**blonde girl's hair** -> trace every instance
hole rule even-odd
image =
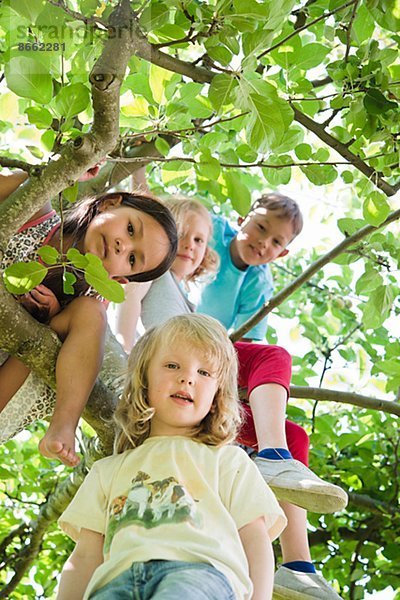
[[[184,230],[187,217],[190,212],[194,212],[204,217],[208,223],[209,227],[209,235],[204,256],[202,261],[195,271],[185,278],[186,283],[195,281],[214,274],[217,272],[220,262],[217,252],[210,247],[208,243],[212,235],[212,221],[210,215],[204,205],[195,199],[176,196],[166,200],[165,205],[170,211],[174,217],[178,231],[178,239]]]
[[[132,350],[128,364],[128,372],[123,393],[115,412],[114,417],[117,427],[114,449],[116,454],[140,445],[148,438],[154,409],[149,406],[147,395],[149,365],[155,353],[160,346],[173,348],[175,344],[185,343],[205,354],[207,360],[213,364],[218,385],[211,409],[204,419],[194,428],[190,437],[195,440],[213,446],[220,446],[234,441],[241,421],[241,413],[237,387],[238,370],[236,353],[224,327],[211,317],[197,314],[175,316],[159,326],[148,330]]]

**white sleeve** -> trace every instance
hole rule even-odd
[[[106,530],[107,504],[106,495],[101,483],[98,469],[96,463],[92,468],[69,505],[60,517],[58,521],[59,526],[74,540],[77,541],[81,528],[85,528],[105,535]]]
[[[228,452],[225,452],[220,464],[221,469],[220,478],[220,495],[224,504],[234,520],[238,530],[261,516],[264,518],[271,541],[278,537],[287,524],[286,518],[273,493],[262,477],[256,466],[242,449],[237,447],[227,447]]]

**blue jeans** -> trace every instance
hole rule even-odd
[[[194,563],[178,561],[153,560],[148,562],[133,562],[131,567],[91,595],[89,600],[147,600],[151,599],[164,600],[235,600],[235,595],[225,575],[209,564],[203,563]]]

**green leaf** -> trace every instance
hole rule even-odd
[[[232,59],[232,54],[229,49],[222,45],[217,46],[209,47],[207,52],[211,59],[219,63],[224,66],[229,65]]]
[[[51,114],[47,109],[37,106],[26,108],[25,112],[27,115],[30,123],[37,126],[38,128],[45,129],[49,128],[52,124],[53,118]]]
[[[330,48],[318,43],[311,43],[302,47],[299,51],[294,54],[292,59],[295,66],[303,70],[307,70],[315,67],[322,63],[327,55],[330,51]]]
[[[37,17],[44,8],[46,4],[46,0],[18,0],[12,2],[12,8],[18,13],[22,16],[27,18],[31,24],[35,22]]]
[[[88,264],[88,260],[86,256],[82,254],[81,253],[80,251],[75,248],[70,248],[67,252],[66,256],[69,261],[78,269],[84,269],[86,268]]]
[[[213,77],[208,93],[209,98],[216,111],[219,112],[222,107],[232,102],[232,92],[238,85],[236,80],[232,77],[226,74],[220,74]]]
[[[248,163],[252,163],[256,161],[258,157],[258,155],[256,151],[255,151],[246,144],[240,144],[236,149],[236,153],[239,158],[244,162]]]
[[[71,118],[86,109],[90,102],[90,94],[88,88],[82,83],[77,83],[75,84],[71,84],[61,88],[60,92],[57,95],[54,100],[54,105],[59,115],[67,119]]]
[[[149,31],[154,31],[167,23],[169,19],[169,11],[168,7],[163,4],[159,3],[152,3],[151,6],[146,7],[141,14],[140,19],[140,26]]]
[[[310,159],[312,154],[312,149],[310,145],[306,143],[300,143],[294,148],[295,152],[296,155],[299,160],[305,161]]]
[[[217,180],[220,174],[221,169],[219,161],[211,155],[211,154],[206,148],[200,156],[200,162],[194,167],[199,174],[208,179]]]
[[[363,323],[367,329],[379,327],[388,317],[395,297],[395,291],[393,287],[389,285],[387,286],[382,285],[371,292],[370,297],[366,304],[362,307],[363,315]]]
[[[165,95],[165,87],[173,75],[172,72],[151,63],[150,68],[149,79],[149,83],[152,93],[154,100],[157,104],[165,104],[166,100]]]
[[[76,281],[76,276],[72,273],[64,269],[63,274],[63,289],[64,293],[73,295],[74,293],[74,287],[73,287]]]
[[[275,147],[274,152],[277,154],[282,154],[293,150],[302,140],[304,136],[304,133],[302,129],[296,125],[293,125],[287,130],[282,139],[279,146]]]
[[[241,180],[238,174],[231,170],[224,174],[224,177],[227,189],[228,195],[232,203],[233,208],[242,216],[245,216],[249,211],[251,204],[251,195],[248,188]]]
[[[166,156],[169,154],[170,148],[168,142],[164,139],[158,136],[155,142],[155,146],[158,151],[162,156]]]
[[[357,231],[366,225],[366,223],[364,220],[360,219],[342,218],[337,221],[337,225],[339,229],[344,235],[349,236],[353,235]]]
[[[363,102],[366,109],[370,114],[375,115],[385,114],[388,110],[398,108],[398,103],[387,100],[385,96],[378,89],[370,88],[364,97]]]
[[[196,98],[189,98],[186,102],[186,109],[192,119],[205,119],[211,116],[213,110],[209,99],[201,95]]]
[[[162,180],[165,185],[172,182],[177,183],[182,181],[186,181],[192,171],[192,166],[187,162],[178,160],[174,160],[164,164],[161,171]]]
[[[375,24],[370,12],[364,4],[360,4],[357,8],[356,16],[353,23],[352,30],[357,44],[360,44],[364,41],[370,39],[375,28]]]
[[[78,197],[79,185],[77,181],[75,184],[63,190],[62,194],[65,199],[66,200],[70,203],[74,203]]]
[[[254,93],[249,93],[249,100],[252,116],[249,120],[247,129],[250,145],[261,152],[273,149],[279,145],[293,118],[293,112],[289,105],[278,98],[267,97]]]
[[[13,58],[5,66],[5,74],[8,87],[17,95],[25,98],[29,98],[41,104],[47,104],[51,100],[53,91],[52,80],[51,76],[47,73],[45,68],[39,60],[22,56]]]
[[[318,162],[324,162],[328,161],[330,157],[330,153],[328,149],[326,148],[318,148],[318,149],[312,156],[313,160],[317,161]]]
[[[325,185],[333,182],[337,177],[337,172],[335,168],[331,165],[309,165],[305,166],[301,166],[300,168],[309,180],[309,181],[315,185]]]
[[[344,183],[349,184],[353,182],[354,178],[353,172],[346,170],[341,173],[342,180],[343,178]]]
[[[363,205],[363,215],[366,221],[370,224],[374,226],[378,226],[382,224],[388,216],[390,212],[390,207],[386,199],[386,196],[379,192],[372,192],[366,199]]]
[[[125,298],[124,289],[121,284],[116,281],[109,278],[109,274],[103,266],[100,258],[87,252],[86,257],[88,260],[88,264],[84,270],[85,278],[89,285],[95,289],[98,293],[106,299],[118,303],[123,302]]]
[[[3,467],[0,466],[0,480],[13,479],[15,478],[15,474],[11,472]]]
[[[56,264],[59,260],[60,256],[58,251],[54,248],[50,246],[46,245],[47,246],[43,246],[37,250],[37,253],[41,258],[47,265],[52,265]]]
[[[13,294],[24,294],[32,290],[42,282],[48,271],[46,267],[37,262],[32,261],[25,263],[16,263],[10,266],[5,270],[3,275],[6,287],[9,292]]]
[[[280,185],[284,185],[288,184],[291,178],[291,167],[275,169],[266,167],[263,167],[262,170],[264,176],[269,183],[273,187],[277,187]],[[272,156],[268,159],[268,163],[274,165],[278,165],[291,164],[294,160],[288,155],[280,155],[278,156]]]
[[[54,144],[56,136],[56,135],[55,131],[51,130],[47,130],[49,131],[44,132],[42,136],[41,137],[41,142],[47,151],[52,151]]]
[[[149,83],[149,78],[147,74],[139,73],[135,73],[128,76],[124,81],[121,87],[121,95],[128,91],[128,90],[135,94],[143,96],[150,104],[154,103],[154,99],[152,93]]]
[[[382,361],[378,361],[376,364],[377,369],[382,372],[391,377],[400,377],[400,362],[398,357],[394,357],[387,360]]]
[[[357,280],[355,289],[357,294],[364,295],[382,285],[383,283],[383,279],[379,272],[372,268],[368,268],[361,277]]]
[[[41,160],[43,157],[43,153],[40,149],[35,146],[27,145],[26,147],[32,155],[36,158]]]

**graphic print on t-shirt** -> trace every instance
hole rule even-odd
[[[201,519],[196,507],[196,502],[185,488],[175,477],[171,476],[163,480],[149,481],[151,476],[140,470],[132,480],[132,485],[127,494],[116,497],[111,502],[109,512],[109,523],[107,529],[104,546],[104,552],[108,551],[114,536],[121,528],[134,524],[148,529],[171,523],[180,523],[186,521],[197,527],[201,527]]]

